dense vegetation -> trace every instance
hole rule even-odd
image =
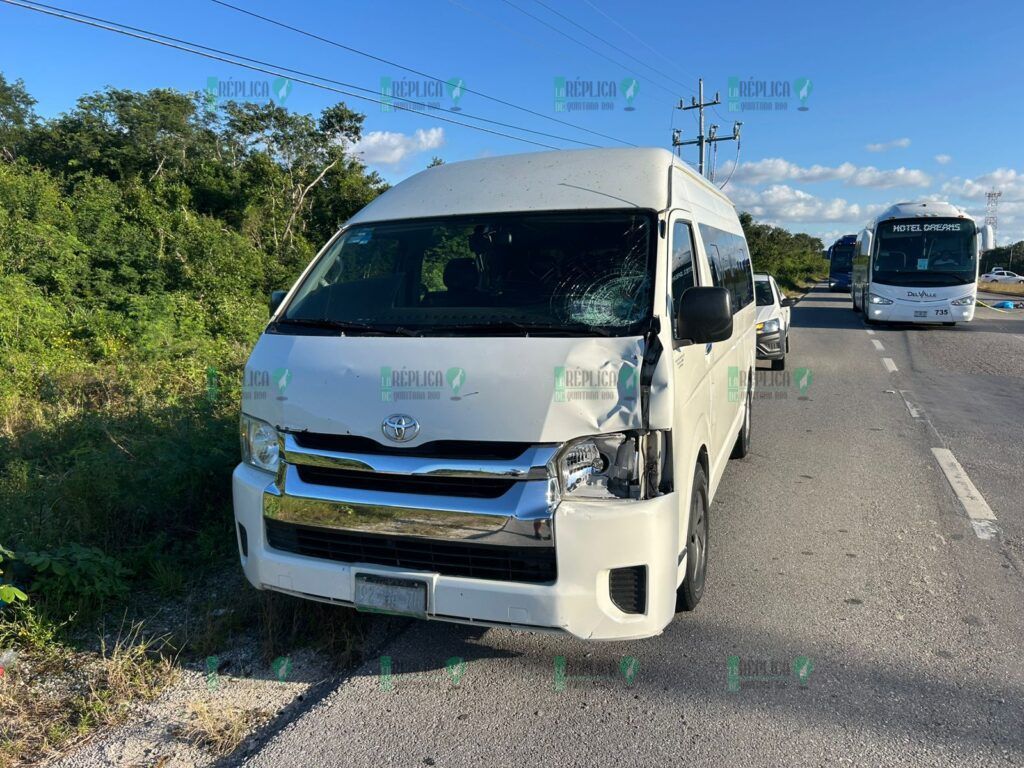
[[[828,263],[823,256],[824,245],[820,239],[803,233],[794,234],[780,228],[755,222],[749,213],[740,213],[740,219],[752,257],[754,271],[771,273],[783,288],[798,289],[826,275],[828,271]]]
[[[233,103],[211,105],[196,96],[162,89],[141,93],[112,89],[82,97],[73,110],[52,120],[40,120],[21,82],[9,83],[0,75],[0,366],[0,542],[15,551],[2,567],[30,588],[31,603],[59,619],[76,610],[82,617],[125,594],[134,577],[177,574],[233,545],[228,511],[230,471],[237,458],[237,420],[240,368],[265,319],[268,290],[288,286],[323,241],[385,186],[343,148],[360,136],[363,117],[338,104],[314,119],[271,104]]]
[[[981,258],[980,271],[983,274],[997,267],[1002,267],[1020,274],[1024,274],[1024,241],[1020,241],[1009,246],[998,247],[984,253]]]

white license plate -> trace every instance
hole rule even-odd
[[[914,312],[914,316],[917,317],[927,317],[929,313],[925,310],[915,310]]]
[[[426,615],[426,583],[422,581],[357,573],[355,577],[355,605],[358,610],[370,612],[422,616]]]

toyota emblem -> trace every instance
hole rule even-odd
[[[414,439],[418,434],[420,429],[420,425],[415,419],[410,416],[402,414],[394,414],[389,416],[383,421],[382,428],[383,434],[389,439],[396,442],[406,442]]]

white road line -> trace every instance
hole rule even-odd
[[[884,351],[884,347],[882,343],[876,339],[872,339],[871,341],[875,349],[880,352]]]
[[[904,401],[907,408],[912,418],[921,418],[922,414],[922,410],[920,409],[909,400],[906,395],[906,391],[900,390],[899,392]]]
[[[965,510],[969,518],[973,521],[987,521],[991,524],[996,521],[996,517],[982,495],[949,449],[943,448],[932,448],[933,455]]]
[[[871,329],[865,329],[866,333],[869,335],[874,335],[875,333],[875,331]]]
[[[891,358],[886,357],[881,359],[884,366],[888,372],[893,373],[898,371],[897,366]]]

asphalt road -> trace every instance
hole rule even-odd
[[[680,616],[656,639],[623,643],[589,644],[565,637],[410,621],[398,636],[265,743],[247,765],[383,766],[690,765],[848,765],[969,766],[1024,765],[1024,575],[1021,563],[1024,511],[1022,433],[1024,410],[1024,319],[980,308],[976,322],[954,328],[866,328],[845,297],[818,289],[795,308],[789,382],[765,374],[755,403],[753,455],[731,464],[712,508],[708,592],[695,613]],[[997,519],[973,524],[931,449],[949,449]],[[809,369],[810,382],[801,394],[796,368]],[[391,675],[382,675],[380,656],[390,657]]]

